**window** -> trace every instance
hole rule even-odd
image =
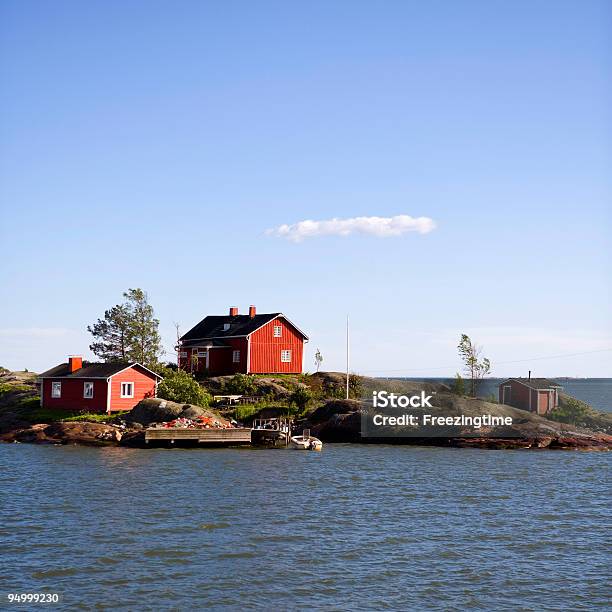
[[[122,382],[121,385],[121,398],[133,398],[134,396],[134,383],[132,382]]]
[[[224,323],[223,327],[223,331],[228,331],[230,329],[231,325],[228,323]]]
[[[282,326],[278,325],[275,325],[274,328],[274,334],[273,332],[274,337],[281,337],[282,333]]]
[[[291,350],[282,350],[281,353],[281,362],[286,363],[290,363],[291,361]]]
[[[94,383],[92,382],[84,382],[84,386],[83,395],[84,398],[89,399],[93,398],[94,394]]]
[[[51,397],[54,398],[61,398],[61,382],[52,382]]]
[[[181,351],[180,354],[180,358],[187,358],[187,351]]]
[[[240,350],[234,350],[233,353],[233,363],[239,363],[240,361]]]
[[[205,349],[196,349],[198,350],[193,353],[198,357],[206,358],[207,354],[207,350]]]

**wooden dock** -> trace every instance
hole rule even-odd
[[[228,446],[251,443],[251,428],[215,429],[185,428],[150,428],[145,431],[145,440],[147,444],[152,443],[164,443],[168,444],[183,443],[188,443],[200,445],[207,445]]]

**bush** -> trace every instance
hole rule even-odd
[[[297,387],[290,396],[289,399],[290,404],[294,404],[298,408],[300,412],[304,411],[308,404],[312,398],[312,394],[309,389],[302,387]]]
[[[465,396],[465,384],[464,380],[458,372],[451,386],[451,392],[457,395],[461,396]]]
[[[224,390],[225,391],[230,394],[245,395],[253,395],[256,390],[256,385],[253,377],[248,375],[237,373],[230,380],[225,383]]]
[[[361,399],[363,395],[364,391],[364,382],[363,377],[355,373],[351,373],[349,379],[349,397],[355,399]]]
[[[212,398],[197,382],[192,375],[182,370],[177,370],[165,369],[159,374],[165,377],[158,385],[157,394],[158,398],[185,404],[192,404],[204,407],[209,406]]]
[[[585,424],[585,419],[589,413],[588,407],[581,402],[572,398],[568,398],[563,401],[563,403],[552,411],[546,416],[551,420],[576,425],[581,425]]]

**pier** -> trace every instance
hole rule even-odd
[[[195,445],[224,446],[246,445],[287,447],[291,434],[292,420],[285,418],[269,418],[267,419],[256,419],[253,423],[253,427],[249,428],[244,427],[223,429],[219,428],[175,427],[152,427],[145,430],[145,440],[146,444],[175,445]]]
[[[199,445],[224,446],[230,446],[244,444],[251,444],[251,428],[216,429],[212,428],[208,429],[200,428],[150,428],[145,431],[145,440],[147,444],[154,443],[165,443],[169,444],[182,443],[190,443]]]

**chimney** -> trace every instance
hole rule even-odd
[[[238,315],[238,308],[236,307],[230,307],[229,311],[229,315],[233,317]]]
[[[528,375],[528,380],[531,380],[531,370],[529,370]]]
[[[69,372],[72,373],[82,368],[82,357],[80,356],[69,356],[68,359],[68,364]]]
[[[256,314],[256,308],[254,305],[250,305],[249,310],[249,316],[250,318],[254,318]]]

